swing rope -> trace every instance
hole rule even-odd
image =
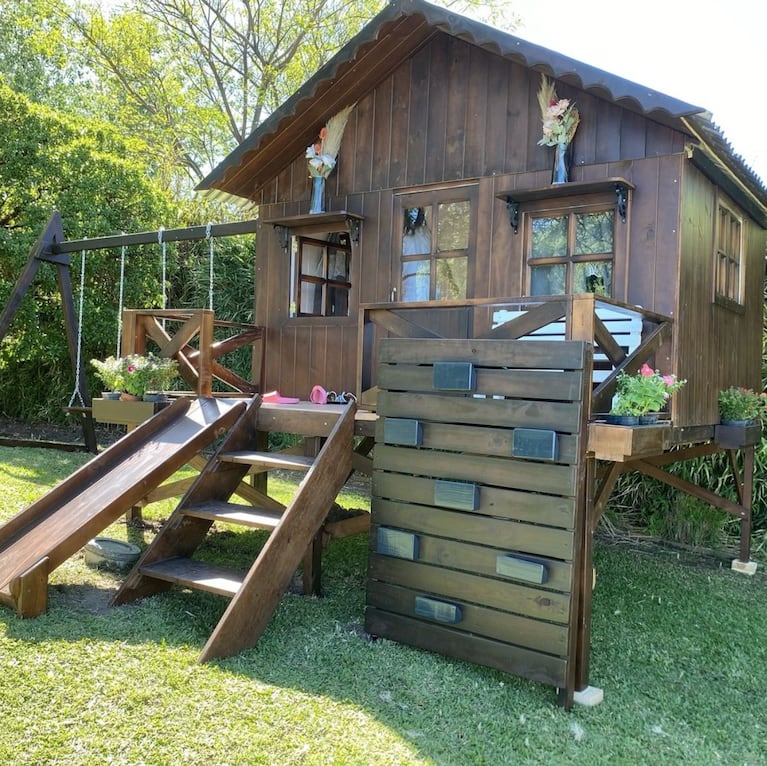
[[[214,247],[212,235],[212,223],[208,222],[206,229],[206,238],[209,243],[209,309],[212,311],[214,307],[213,295],[214,279]]]
[[[85,407],[85,403],[80,389],[81,383],[82,357],[82,341],[83,319],[84,294],[85,280],[86,252],[83,248],[81,256],[80,291],[79,296],[78,319],[76,347],[75,380],[74,389],[68,404],[68,408],[72,408],[76,398],[78,399],[81,407]]]
[[[118,309],[118,323],[116,357],[120,357],[121,353],[122,325],[122,319],[124,296],[125,262],[126,260],[127,248],[124,244],[121,249],[120,270],[119,286]]]
[[[166,271],[167,273],[167,254],[166,243],[163,238],[164,231],[164,227],[160,227],[158,231],[158,243],[161,245],[162,275],[161,279],[162,283],[162,296],[161,307],[164,311],[166,308],[167,300],[166,296],[167,284]],[[163,330],[165,329],[166,323],[165,317],[163,317],[161,323]]]

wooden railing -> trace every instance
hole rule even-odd
[[[180,374],[198,396],[213,396],[213,379],[220,381],[230,391],[235,393],[254,394],[262,389],[264,362],[264,329],[254,325],[216,320],[212,310],[202,309],[176,310],[152,310],[132,309],[123,311],[121,352],[124,356],[134,353],[145,354],[148,349],[147,342],[151,341],[156,345],[155,354],[178,360]],[[221,357],[241,347],[254,346],[252,383],[217,362]],[[224,339],[216,340],[217,331],[230,333]]]
[[[364,304],[360,310],[358,344],[359,360],[357,389],[363,396],[376,385],[376,345],[382,337],[491,339],[584,340],[594,344],[595,374],[589,415],[608,411],[618,375],[622,370],[633,374],[646,362],[651,363],[658,349],[672,338],[672,318],[593,294],[551,297],[530,297],[511,299],[479,299],[434,303],[408,303]]]

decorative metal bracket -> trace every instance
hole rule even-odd
[[[623,184],[616,184],[615,188],[616,196],[617,212],[623,223],[626,223],[627,210],[628,204],[628,188]]]
[[[287,251],[289,246],[289,228],[280,224],[274,224],[275,233],[281,246],[283,250]]]
[[[506,200],[507,211],[509,218],[509,222],[515,234],[518,233],[520,210],[520,204],[511,197],[507,195]]]
[[[361,227],[359,219],[352,217],[347,217],[346,220],[351,240],[356,244],[359,244],[360,234],[360,229]]]

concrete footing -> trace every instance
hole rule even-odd
[[[573,701],[577,704],[584,706],[591,707],[598,705],[604,700],[604,690],[593,686],[588,686],[581,690],[574,692]]]
[[[732,561],[731,568],[735,571],[748,575],[754,575],[757,570],[757,562],[751,561],[745,562],[737,559]]]

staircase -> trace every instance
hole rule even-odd
[[[230,598],[230,602],[199,657],[201,662],[238,653],[256,644],[302,560],[319,563],[318,552],[321,547],[321,532],[329,510],[352,471],[352,445],[355,423],[355,404],[326,409],[323,421],[328,431],[316,435],[326,437],[324,444],[314,458],[259,451],[253,449],[265,435],[259,428],[259,420],[270,422],[269,430],[291,432],[285,425],[295,420],[296,414],[289,411],[281,421],[279,406],[269,405],[269,416],[259,418],[260,398],[256,396],[223,441],[113,599],[113,605],[123,604],[168,590],[174,585],[211,592]],[[272,531],[247,573],[195,560],[193,556],[216,521]],[[306,473],[288,507],[254,488],[250,489],[248,500],[257,499],[259,506],[232,503],[229,498],[240,491],[241,482],[253,469],[270,470],[298,470]]]

